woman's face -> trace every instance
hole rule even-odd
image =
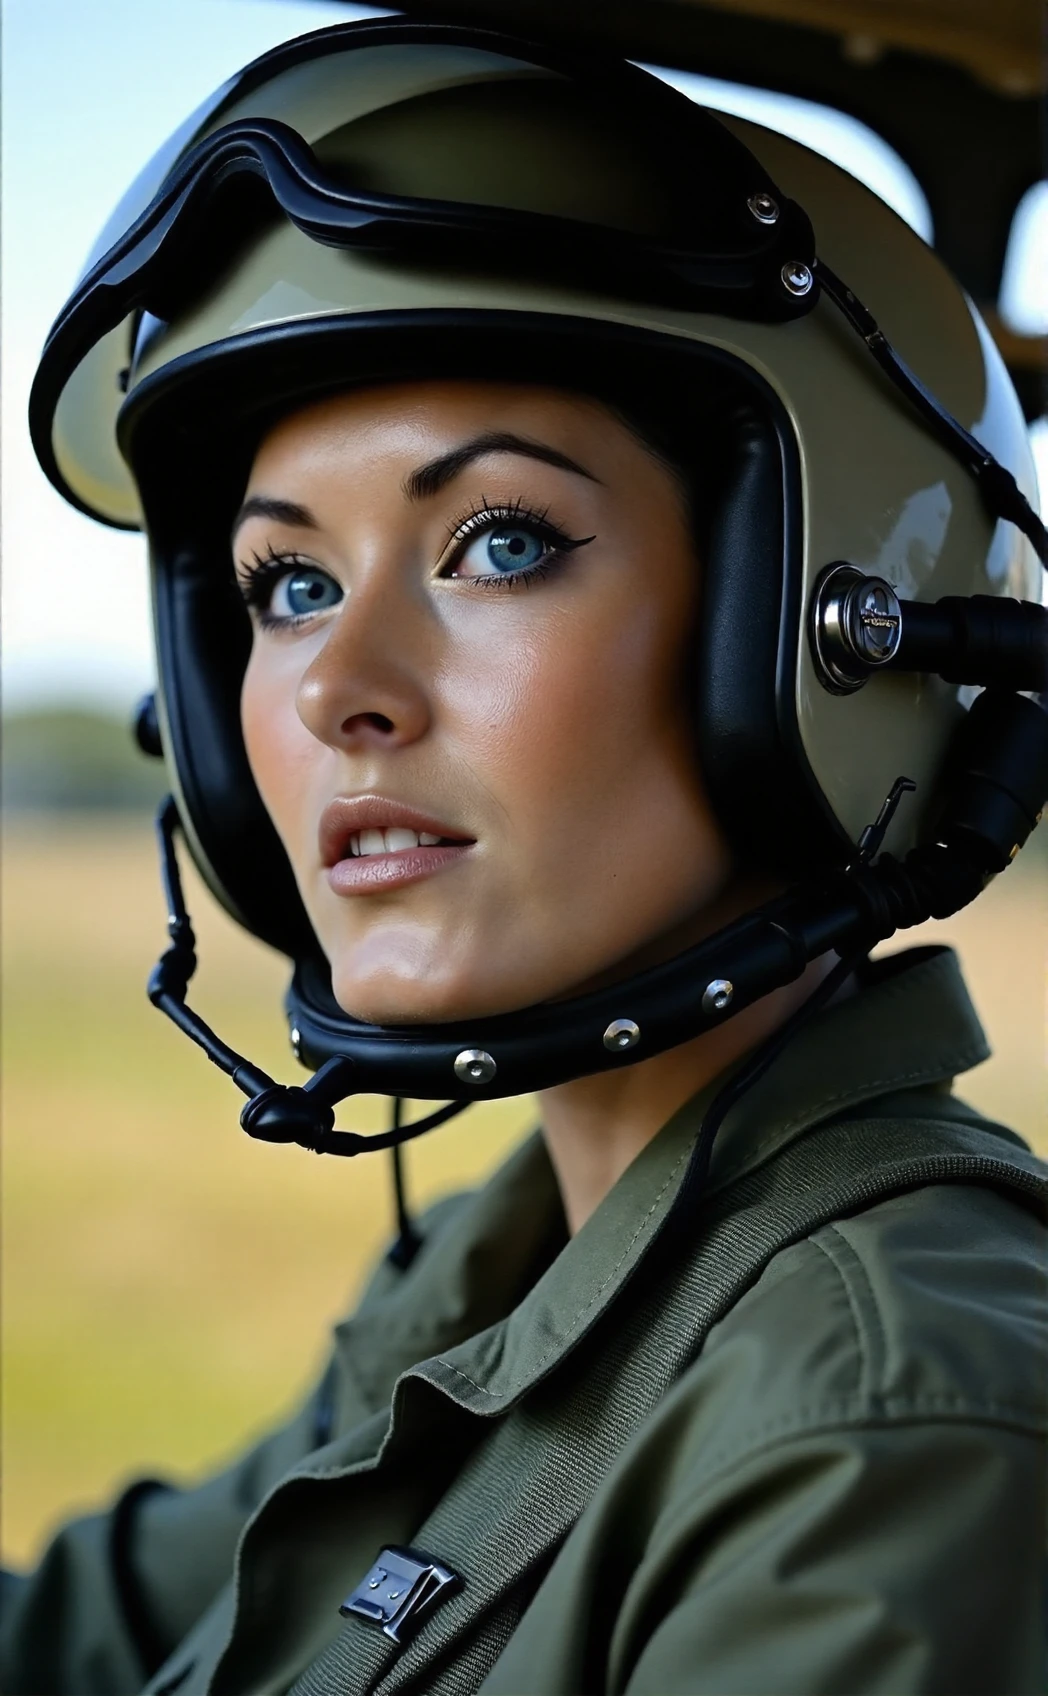
[[[695,769],[682,688],[700,578],[682,493],[674,477],[613,413],[585,397],[522,385],[432,382],[357,391],[300,411],[277,426],[259,448],[234,537],[235,561],[255,630],[241,701],[245,742],[259,791],[282,839],[344,1011],[370,1022],[442,1021],[501,1012],[567,994],[686,945],[729,877],[728,857]]]

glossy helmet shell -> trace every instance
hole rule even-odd
[[[932,675],[877,675],[851,696],[828,693],[815,672],[806,624],[814,583],[834,560],[886,577],[909,600],[984,593],[1038,597],[1040,567],[1016,530],[988,518],[973,482],[886,380],[828,299],[788,321],[715,310],[559,270],[556,253],[520,242],[427,255],[323,245],[280,215],[241,218],[219,258],[88,347],[54,399],[37,402],[33,429],[44,468],[71,501],[107,524],[145,529],[151,549],[162,739],[181,816],[197,862],[221,903],[248,929],[301,962],[316,951],[285,857],[256,791],[243,750],[237,703],[251,635],[232,580],[227,534],[260,432],[294,405],[350,385],[431,376],[515,377],[665,405],[679,434],[694,428],[695,479],[708,505],[700,627],[692,672],[698,757],[720,817],[740,854],[777,874],[845,861],[900,773],[917,782],[916,801],[901,808],[886,845],[904,853],[929,819],[947,741],[965,704],[963,693]],[[741,142],[778,203],[798,203],[812,223],[817,254],[857,293],[918,377],[1036,499],[1022,410],[980,317],[934,253],[882,202],[825,158],[747,121],[708,114],[633,68],[673,120],[673,149],[623,102],[586,95],[586,66],[552,68],[542,52],[499,37],[394,19],[330,28],[290,43],[247,68],[191,119],[138,179],[99,240],[89,271],[198,141],[243,118],[277,119],[305,139],[325,169],[377,191],[587,221],[615,234],[671,240],[717,191],[718,148]]]

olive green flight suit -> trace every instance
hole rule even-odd
[[[926,949],[881,966],[861,991],[821,1013],[727,1117],[699,1204],[673,1211],[710,1090],[680,1110],[569,1243],[543,1143],[529,1140],[477,1195],[442,1204],[427,1219],[425,1246],[406,1272],[383,1263],[358,1310],[337,1331],[331,1370],[298,1417],[222,1476],[191,1490],[137,1487],[112,1512],[68,1526],[34,1575],[5,1593],[1,1679],[6,1696],[234,1693],[539,1696],[613,1691],[642,1696],[879,1692],[1019,1693],[1040,1690],[1045,1666],[1041,1599],[1046,1393],[1043,1168],[1011,1134],[982,1120],[949,1094],[949,1079],[985,1057],[985,1043],[950,953]],[[369,1620],[338,1612],[384,1547],[416,1548],[461,1578],[399,1645]]]

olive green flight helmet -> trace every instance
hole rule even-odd
[[[206,880],[232,914],[297,961],[294,1013],[314,1057],[347,1052],[349,1021],[334,1008],[286,860],[251,781],[239,730],[238,693],[251,637],[228,562],[228,531],[260,432],[289,407],[347,386],[423,376],[515,376],[664,408],[680,442],[694,441],[695,475],[708,512],[701,625],[693,667],[697,751],[719,815],[742,856],[772,871],[837,873],[870,857],[867,829],[901,776],[912,786],[888,825],[888,846],[899,856],[935,834],[951,742],[979,684],[1034,689],[1048,684],[1036,598],[1045,543],[1024,419],[1000,358],[977,312],[928,246],[871,192],[826,159],[752,123],[707,113],[638,68],[454,27],[386,19],[319,30],[267,54],[218,92],[155,159],[120,205],[47,344],[34,389],[30,421],[40,462],[65,497],[103,522],[147,531],[153,568],[160,726],[182,824]],[[448,1095],[439,1069],[397,1093]],[[710,1009],[668,1026],[661,1047],[699,1027]],[[596,1052],[575,1072],[638,1057]],[[508,1058],[491,1093],[507,1093],[516,1078]]]

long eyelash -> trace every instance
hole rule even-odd
[[[263,626],[267,623],[265,613],[277,582],[292,569],[312,563],[303,556],[294,552],[279,552],[270,544],[265,556],[253,550],[250,565],[240,562],[235,567],[236,582],[247,607],[258,612]],[[288,620],[273,620],[273,624],[284,624]]]
[[[478,501],[448,525],[447,533],[449,541],[461,539],[468,534],[472,535],[481,522],[510,522],[523,519],[559,532],[562,528],[551,516],[551,510],[548,505],[540,509],[528,506],[522,497],[516,497],[510,502],[491,502],[483,493]]]
[[[528,590],[555,572],[572,550],[566,548],[561,550],[553,550],[532,565],[511,573],[485,575],[457,580],[466,588],[487,591],[505,591],[513,589]]]
[[[511,502],[491,503],[481,494],[480,502],[448,526],[449,541],[459,544],[443,564],[443,568],[454,565],[470,540],[494,523],[529,523],[549,546],[549,552],[531,566],[503,575],[488,575],[460,580],[470,587],[499,590],[530,587],[549,575],[571,553],[595,539],[591,536],[573,539],[552,515],[548,506],[538,510],[531,507],[519,496]]]

